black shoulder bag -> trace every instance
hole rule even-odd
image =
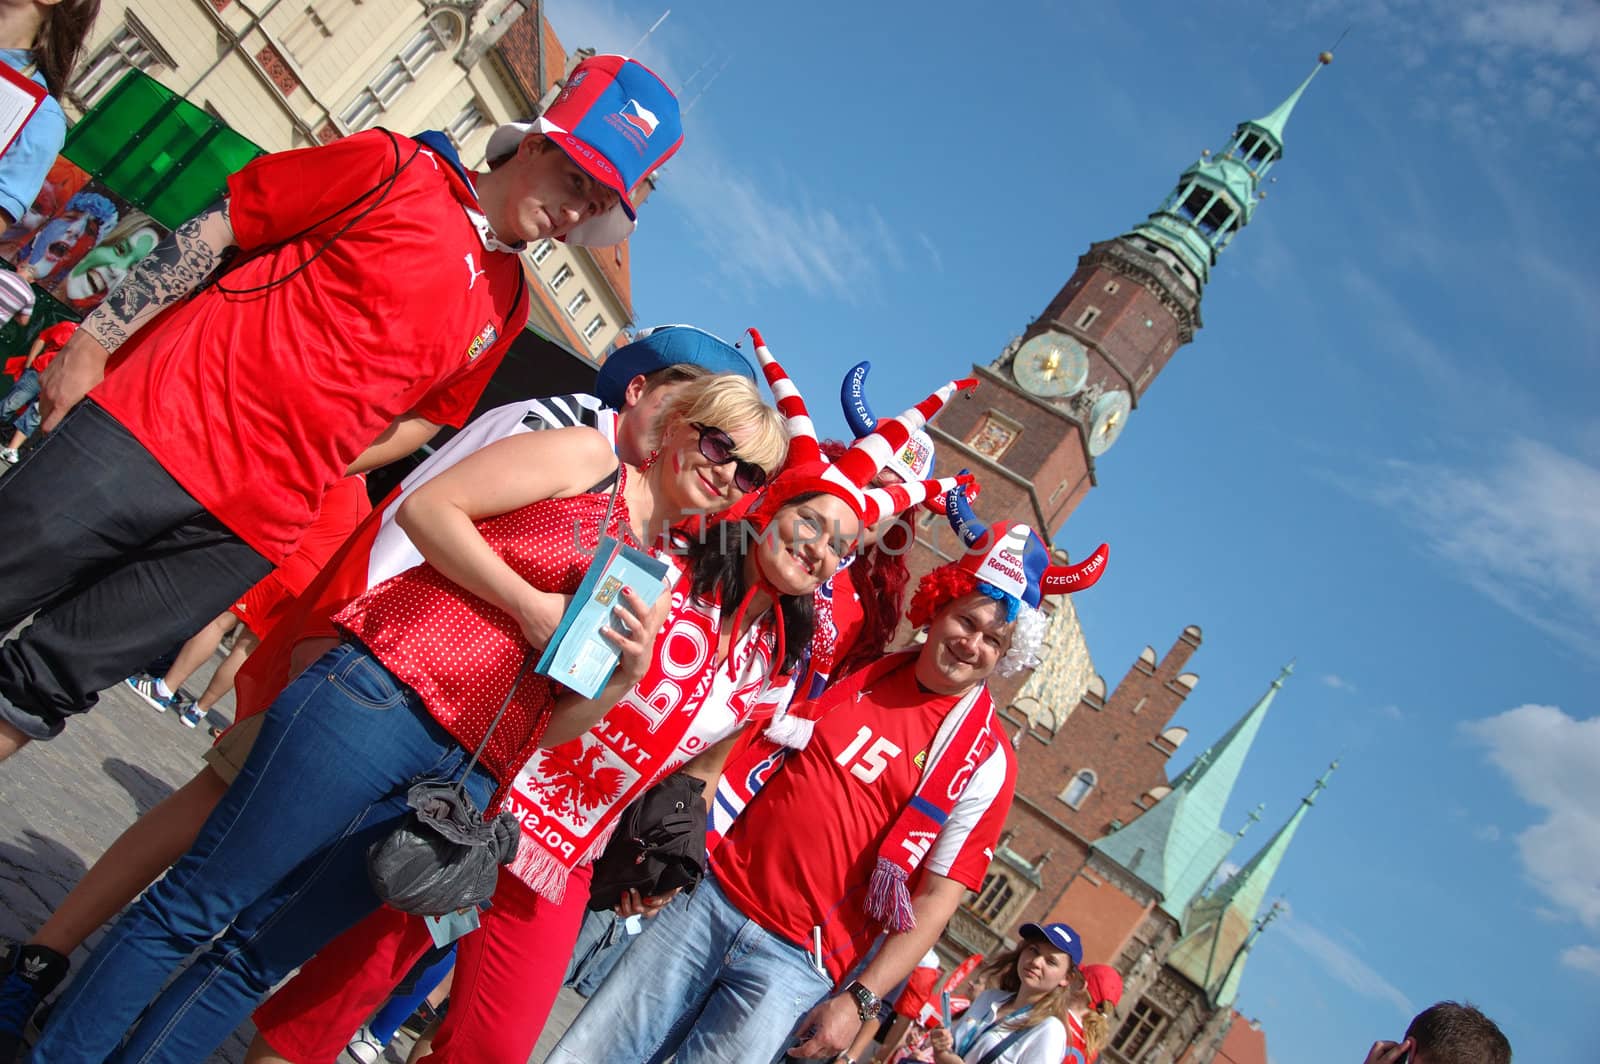
[[[613,910],[630,887],[645,897],[660,895],[678,887],[693,890],[703,876],[706,842],[707,811],[703,796],[705,781],[682,771],[665,777],[624,810],[613,835],[599,859],[595,863],[588,906],[591,911]]]

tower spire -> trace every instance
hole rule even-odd
[[[1179,182],[1158,209],[1129,235],[1148,239],[1176,256],[1180,265],[1172,263],[1197,294],[1202,289],[1219,254],[1251,220],[1259,200],[1265,197],[1260,187],[1269,170],[1283,157],[1283,131],[1294,109],[1317,74],[1333,60],[1332,51],[1320,53],[1311,72],[1285,100],[1265,116],[1238,124],[1224,150],[1215,154],[1208,150],[1180,176]]]
[[[1180,921],[1234,843],[1234,836],[1221,828],[1221,819],[1250,748],[1279,690],[1292,671],[1292,664],[1284,667],[1253,706],[1221,737],[1202,752],[1172,783],[1172,791],[1129,825],[1095,842],[1094,847],[1161,893],[1161,907]]]
[[[1305,816],[1340,763],[1335,759],[1304,798],[1289,819],[1240,871],[1205,898],[1195,903],[1184,926],[1184,935],[1173,950],[1167,962],[1203,988],[1216,1006],[1232,1002],[1243,970],[1243,954],[1251,937],[1249,929],[1253,926],[1269,888],[1287,850]]]
[[[1252,126],[1270,134],[1277,143],[1281,157],[1284,130],[1295,107],[1313,80],[1321,70],[1332,62],[1333,56],[1332,51],[1319,53],[1317,61],[1311,71],[1295,90],[1282,102],[1265,116],[1246,123],[1241,128]]]

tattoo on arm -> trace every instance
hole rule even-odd
[[[236,246],[225,200],[179,226],[133,267],[126,277],[83,322],[83,327],[109,351],[113,351],[163,309],[194,291],[231,258]]]

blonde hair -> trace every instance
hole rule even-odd
[[[1110,1023],[1104,1011],[1111,1007],[1107,1002],[1098,1007],[1092,1007],[1085,1013],[1082,1021],[1084,1032],[1085,1047],[1089,1056],[1094,1058],[1110,1041]]]
[[[738,456],[759,466],[771,476],[781,465],[788,450],[788,432],[784,421],[777,411],[766,404],[753,383],[738,374],[718,374],[704,376],[691,381],[665,402],[658,416],[652,435],[659,441],[674,421],[714,426],[728,433],[749,428],[751,437],[734,449]]]
[[[1082,972],[1069,956],[1070,969],[1066,985],[1056,987],[1041,996],[1024,1015],[1007,1020],[1002,1026],[1010,1031],[1033,1027],[1053,1017],[1067,1027],[1067,1010],[1073,995],[1083,990],[1086,984]],[[1017,964],[1023,951],[1029,943],[1025,941],[1017,946],[998,955],[981,970],[980,975],[987,985],[1001,989],[1015,996],[1022,986],[1017,971]]]

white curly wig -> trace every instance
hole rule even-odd
[[[1005,678],[1013,677],[1037,667],[1041,660],[1040,655],[1048,628],[1049,618],[1043,611],[1019,602],[1012,630],[1010,649],[996,665],[995,674]]]

